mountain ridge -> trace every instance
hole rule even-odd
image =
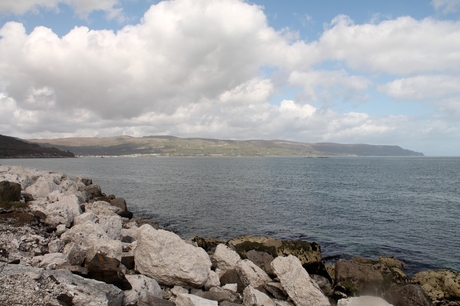
[[[167,135],[154,135],[139,137],[122,135],[107,137],[80,137],[49,139],[29,139],[30,142],[39,144],[45,147],[54,147],[66,151],[72,151],[75,155],[86,156],[113,156],[136,155],[169,156],[424,156],[422,153],[404,149],[396,145],[343,144],[326,142],[320,143],[307,143],[283,140],[229,140],[205,138],[183,138]]]
[[[62,151],[52,146],[48,147],[43,147],[35,143],[31,143],[21,139],[0,134],[0,158],[60,158],[64,157],[68,158],[75,157],[73,153],[69,152]]]

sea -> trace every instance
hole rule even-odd
[[[162,228],[173,231],[186,240],[195,236],[219,238],[225,240],[244,235],[260,235],[283,239],[296,239],[319,243],[326,262],[359,256],[375,259],[382,254],[393,256],[407,263],[404,271],[410,275],[426,269],[449,269],[460,271],[460,157],[341,157],[319,158],[297,157],[118,157],[108,158],[82,157],[73,159],[0,159],[1,165],[17,165],[41,170],[66,173],[70,177],[83,176],[92,178],[93,182],[100,185],[103,192],[125,198],[129,208],[135,215],[156,220]]]

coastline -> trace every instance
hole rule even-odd
[[[312,283],[311,279],[321,287],[320,293],[312,289],[308,296],[325,296],[324,305],[334,305],[337,301],[368,293],[370,283],[374,294],[391,301],[391,290],[414,285],[413,290],[425,290],[424,294],[430,296],[421,283],[447,273],[454,280],[459,278],[457,271],[440,271],[410,279],[403,272],[403,263],[396,259],[383,257],[377,261],[361,258],[340,261],[333,266],[327,266],[322,263],[321,248],[311,243],[301,244],[297,241],[286,242],[266,237],[261,240],[256,237],[248,237],[238,244],[213,239],[196,238],[193,242],[185,242],[173,233],[159,229],[157,224],[131,216],[123,199],[103,194],[100,187],[86,177],[68,178],[66,174],[40,171],[18,167],[0,166],[0,180],[19,184],[23,201],[26,205],[13,204],[9,210],[2,208],[2,234],[7,233],[11,236],[4,236],[1,254],[3,271],[20,266],[43,270],[30,270],[40,274],[49,271],[67,270],[74,275],[84,275],[86,279],[98,279],[102,273],[91,265],[95,258],[112,263],[111,271],[117,274],[142,276],[157,281],[161,286],[161,297],[157,291],[157,297],[180,305],[182,299],[191,298],[193,288],[202,290],[204,297],[213,288],[220,288],[226,294],[234,293],[227,301],[244,303],[245,291],[247,299],[259,295],[258,290],[272,299],[277,298],[267,284],[274,281],[267,270],[271,265],[260,259],[259,266],[249,259],[248,253],[254,251],[264,259],[268,253],[273,258],[269,260],[296,257],[294,265],[299,262],[308,273],[302,277]],[[153,262],[143,264],[141,260],[153,251],[148,245],[153,239],[169,244],[174,242],[175,246],[167,256],[173,258],[184,249],[184,253],[197,255],[187,258],[186,262],[198,259],[206,264],[190,274],[205,276],[185,280],[174,275],[165,280],[161,278],[165,272],[150,272],[147,267]],[[116,300],[123,304],[127,291],[132,290],[131,276],[127,278],[103,280],[106,284],[119,289]],[[367,270],[376,277],[372,279],[340,274],[340,270],[352,268]],[[289,294],[289,285],[281,283],[281,288],[288,302],[298,298]],[[222,285],[226,271],[240,271],[227,284]],[[239,278],[241,292],[223,289],[225,285],[238,283]],[[246,265],[259,273],[253,277],[245,275]],[[175,262],[168,268],[187,266],[185,262]],[[175,286],[180,286],[189,292],[174,293]],[[11,280],[11,274],[1,273],[2,280]],[[220,263],[221,258],[216,253],[218,249],[223,255],[225,264]],[[233,263],[228,263],[227,256],[236,258]],[[142,256],[136,257],[136,252],[145,252]],[[75,299],[75,294],[68,294],[71,300]],[[243,244],[248,247],[238,249],[239,244]],[[351,278],[360,280],[350,284]],[[451,300],[450,293],[443,296]],[[442,299],[437,305],[444,305]],[[31,242],[28,237],[35,237]],[[14,237],[16,229],[19,234]],[[22,274],[16,271],[16,276]]]

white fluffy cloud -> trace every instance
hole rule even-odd
[[[164,134],[193,137],[286,139],[311,142],[322,141],[382,143],[394,144],[403,139],[421,139],[443,133],[459,135],[458,127],[441,124],[440,119],[430,120],[399,116],[376,117],[359,111],[338,112],[327,105],[331,101],[365,102],[370,100],[368,92],[374,88],[396,100],[429,100],[446,113],[458,108],[458,77],[451,77],[460,71],[460,23],[430,19],[418,20],[406,17],[369,24],[356,25],[347,17],[339,15],[317,41],[307,43],[288,31],[278,32],[271,28],[261,7],[237,0],[177,0],[160,2],[149,9],[140,23],[126,26],[117,32],[76,27],[61,38],[46,27],[38,27],[28,34],[21,23],[9,22],[0,28],[0,123],[3,133],[25,137],[100,136],[126,134],[137,136]],[[19,14],[37,7],[56,8],[59,2],[69,4],[82,14],[94,10],[110,11],[116,7],[118,1],[76,1],[39,0],[35,1],[5,1],[0,3],[0,10],[9,10]],[[277,97],[277,93],[288,87],[302,89],[291,99]],[[380,86],[375,79],[383,73],[391,80]],[[265,75],[264,68],[274,71],[272,75]],[[321,66],[325,63],[332,63],[333,68]]]
[[[409,17],[402,17],[392,20],[383,21],[377,24],[370,24],[356,25],[346,16],[338,16],[331,22],[332,27],[324,32],[319,41],[318,47],[325,59],[341,61],[345,62],[347,66],[357,70],[400,75],[407,75],[419,73],[447,71],[456,73],[460,72],[460,22],[442,21],[429,18],[420,21]]]

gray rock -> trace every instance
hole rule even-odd
[[[274,259],[274,257],[270,254],[269,253],[252,250],[246,252],[247,259],[248,259],[254,263],[263,270],[269,275],[274,275],[273,269],[271,267],[271,263]]]
[[[395,306],[430,306],[431,304],[421,286],[412,284],[400,286],[395,286],[391,288],[385,293],[385,297],[387,301]]]
[[[121,209],[121,212],[125,212],[127,211],[127,207],[126,202],[124,198],[115,198],[110,201],[110,204],[113,206],[115,206]]]
[[[81,306],[86,305],[101,306],[112,305],[114,306],[123,305],[123,293],[120,289],[102,282],[84,278],[73,274],[67,270],[48,270],[20,265],[4,265],[0,267],[0,282],[2,285],[2,290],[0,290],[0,305],[35,305],[39,306],[52,305],[62,305],[62,302],[67,301],[67,305]]]

